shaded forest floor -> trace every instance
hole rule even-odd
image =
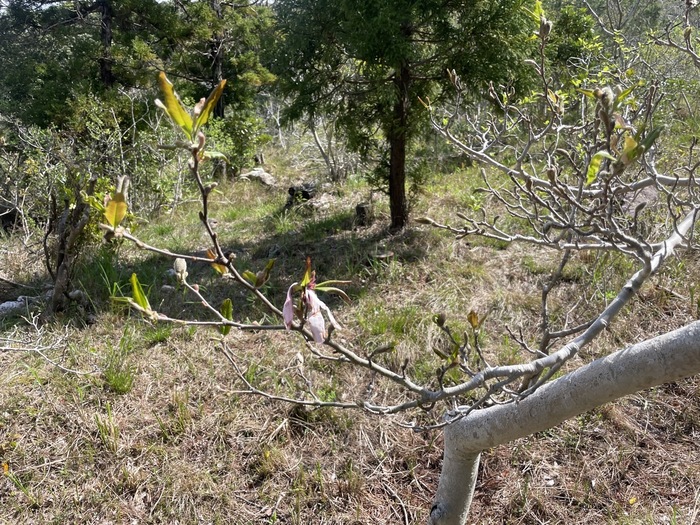
[[[309,410],[238,393],[244,386],[221,351],[221,342],[215,330],[149,323],[109,301],[109,294],[127,289],[133,271],[147,287],[153,308],[173,316],[203,318],[201,308],[166,274],[173,262],[124,244],[117,249],[103,246],[85,248],[75,281],[90,299],[88,308],[67,311],[49,325],[32,324],[30,315],[0,321],[0,347],[0,356],[0,523],[152,523],[321,524],[424,523],[440,472],[442,444],[440,431],[416,433],[397,424],[414,417],[436,421],[440,413],[379,418],[359,411]],[[375,222],[362,228],[355,223],[355,204],[369,199],[369,190],[358,180],[320,190],[316,205],[284,213],[287,185],[299,181],[283,179],[271,190],[249,181],[221,184],[212,209],[221,243],[236,254],[240,269],[262,270],[270,257],[277,261],[265,294],[279,307],[290,283],[302,277],[304,256],[310,255],[321,279],[348,279],[349,305],[332,298],[327,302],[344,328],[341,337],[357,350],[396,342],[395,360],[409,359],[412,375],[430,382],[440,361],[430,348],[440,340],[431,316],[443,312],[454,327],[465,329],[469,310],[490,314],[484,326],[484,348],[490,358],[506,363],[523,359],[505,327],[522,328],[526,338],[533,338],[540,318],[540,283],[557,264],[554,253],[469,239],[460,239],[415,223],[396,236],[387,231],[386,202],[375,194]],[[470,522],[488,524],[691,524],[700,521],[700,378],[696,378],[635,395],[576,418],[550,430],[484,453]],[[313,359],[298,334],[267,331],[228,334],[227,345],[243,366],[246,379],[269,390],[292,396],[301,374],[325,399],[354,400],[376,387],[364,371],[331,368]],[[700,265],[696,260],[673,259],[594,346],[584,350],[571,367],[623,346],[685,324],[699,314],[690,291],[699,283]],[[562,289],[555,294],[553,315],[575,318],[597,310],[630,274],[631,267],[622,260],[579,257],[571,266]],[[435,176],[417,199],[412,213],[454,223],[454,211],[476,212],[491,205],[475,192],[475,172],[467,170],[448,176]],[[192,202],[134,229],[137,235],[153,245],[187,253],[205,253],[208,245]],[[0,238],[0,276],[39,292],[45,280],[37,234],[26,246],[19,237]],[[266,322],[266,312],[206,265],[190,265],[190,278],[216,304],[231,297],[237,318]],[[28,292],[6,283],[0,283],[0,302]],[[400,399],[401,393],[384,386],[371,394],[379,400]],[[572,314],[568,301],[579,296],[585,299]]]

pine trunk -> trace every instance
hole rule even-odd
[[[114,14],[112,7],[109,0],[102,0],[99,4],[99,8],[101,19],[100,32],[102,49],[99,62],[100,66],[100,75],[102,83],[104,87],[110,87],[115,83],[115,79],[112,68],[112,53],[113,31],[112,29]]]
[[[410,72],[408,67],[402,67],[396,76],[394,81],[397,99],[394,108],[394,113],[388,136],[390,148],[389,191],[390,203],[391,229],[396,230],[402,229],[408,223],[408,210],[405,187],[406,177],[406,153],[409,101]]]

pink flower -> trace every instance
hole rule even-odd
[[[336,321],[327,305],[321,301],[313,290],[307,289],[305,292],[305,299],[307,306],[308,315],[307,320],[313,336],[316,343],[323,343],[327,336],[325,328],[325,322],[321,311],[325,311],[332,326],[336,329],[340,329],[340,325]]]
[[[283,307],[283,316],[285,327],[287,330],[291,329],[292,324],[294,317],[294,307],[292,295],[293,288],[299,284],[295,282],[289,287],[287,295],[286,300]]]
[[[330,310],[324,302],[320,300],[315,292],[311,288],[307,287],[303,294],[303,299],[306,306],[307,321],[315,342],[318,343],[323,343],[327,336],[323,312],[324,310],[332,326],[336,329],[341,329],[341,327],[332,314]],[[294,310],[293,290],[299,283],[293,283],[289,288],[283,308],[283,317],[286,330],[291,329],[294,318],[295,308]]]

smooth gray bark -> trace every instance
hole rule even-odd
[[[429,525],[465,525],[475,486],[480,452],[496,446],[552,427],[566,420],[606,403],[642,390],[695,375],[700,373],[700,320],[679,329],[634,345],[597,360],[541,387],[522,401],[475,411],[445,428],[445,457],[436,497],[429,519]]]

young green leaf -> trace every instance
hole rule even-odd
[[[542,6],[542,2],[540,0],[536,0],[533,7],[533,11],[523,7],[524,11],[528,13],[536,23],[539,23],[542,16],[544,16],[544,11]]]
[[[346,293],[342,290],[334,286],[329,286],[336,284],[351,284],[353,281],[337,280],[327,280],[320,283],[315,286],[315,290],[338,295],[346,302],[350,302],[350,300]]]
[[[311,258],[307,255],[306,262],[306,267],[305,271],[304,276],[300,284],[300,287],[306,287],[312,280],[314,276],[311,267]]]
[[[118,226],[126,215],[127,211],[127,205],[123,193],[115,193],[107,205],[104,211],[104,215],[107,222],[114,228]]]
[[[436,347],[434,346],[433,345],[432,350],[440,359],[446,360],[450,357],[449,356]]]
[[[255,273],[250,270],[246,270],[242,272],[242,277],[243,277],[253,285],[255,286],[257,277]]]
[[[625,166],[631,163],[638,156],[639,152],[638,144],[634,137],[630,135],[626,135],[625,137],[622,154],[620,158],[622,162]]]
[[[599,151],[593,155],[588,168],[587,172],[587,176],[586,185],[592,184],[596,179],[600,170],[601,164],[603,159],[616,160],[611,154],[606,151]]]
[[[216,262],[212,262],[211,265],[214,270],[221,275],[228,274],[228,268],[224,265]],[[213,249],[209,248],[206,253],[207,257],[213,261],[217,259],[217,255]]]
[[[104,214],[105,210],[105,205],[94,195],[88,195],[85,191],[81,191],[80,195],[83,201],[87,203],[90,207],[96,210],[102,214]]]
[[[629,88],[623,91],[616,96],[614,101],[616,109],[619,106],[623,103],[636,87],[636,85],[634,85]]]
[[[648,150],[658,138],[663,130],[665,126],[660,126],[655,128],[647,134],[644,138],[640,140],[640,147],[643,148],[643,152]]]
[[[233,308],[231,299],[228,298],[222,303],[221,310],[222,315],[228,320],[231,321],[233,318]],[[220,333],[225,336],[229,333],[231,329],[231,325],[220,325],[219,328]]]
[[[319,286],[322,287],[333,284],[352,284],[352,281],[342,280],[327,280],[317,284],[317,289]]]
[[[589,98],[595,99],[595,91],[593,90],[581,88],[580,88],[576,90],[583,94]]]
[[[227,81],[224,79],[212,91],[202,106],[197,108],[199,113],[194,124],[193,133],[194,135],[208,120],[210,115],[222,94]]]
[[[136,273],[132,273],[130,281],[132,286],[132,296],[137,305],[138,305],[145,310],[152,311],[147,297],[137,277]]]
[[[158,76],[159,84],[164,97],[164,102],[156,99],[156,104],[163,109],[164,109],[173,122],[179,126],[183,130],[190,141],[193,140],[194,135],[193,130],[193,124],[191,116],[184,106],[175,92],[173,86],[167,78],[164,72],[161,71]]]
[[[264,269],[256,274],[256,276],[254,284],[256,288],[258,288],[267,282],[269,279],[271,271],[274,266],[276,259],[270,259]]]
[[[321,291],[327,293],[335,294],[341,297],[345,302],[350,302],[350,300],[346,293],[342,290],[338,288],[329,286],[325,286],[317,285],[314,289],[317,291]]]
[[[228,163],[228,159],[225,154],[220,152],[208,150],[207,150],[202,153],[202,158],[207,159],[221,159]]]

